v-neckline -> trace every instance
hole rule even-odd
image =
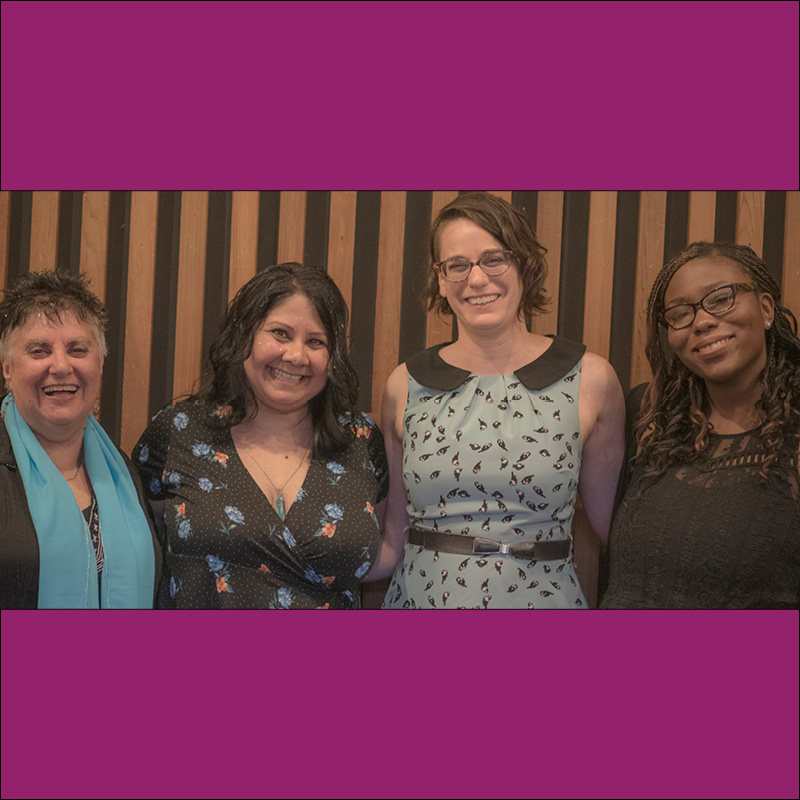
[[[279,515],[276,507],[270,500],[244,462],[232,435],[231,429],[228,429],[227,433],[232,445],[232,448],[241,467],[254,485],[281,524],[285,525],[291,511],[295,507],[298,495],[305,490],[306,485],[314,463],[313,454],[309,462],[303,480],[294,497],[292,498],[291,503],[286,506],[283,518]],[[284,503],[288,499],[284,493]]]

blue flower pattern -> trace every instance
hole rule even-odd
[[[262,496],[249,495],[243,483],[244,468],[225,428],[207,424],[198,404],[188,400],[155,417],[133,454],[153,498],[168,499],[167,531],[165,547],[165,582],[161,596],[181,608],[207,607],[208,590],[200,587],[198,573],[186,571],[192,559],[202,558],[214,587],[213,595],[226,607],[235,601],[236,607],[303,608],[358,607],[358,580],[368,572],[377,551],[378,537],[376,526],[363,527],[365,504],[376,504],[386,492],[388,476],[376,481],[376,471],[363,469],[365,451],[374,451],[379,473],[383,453],[380,432],[368,417],[342,418],[341,423],[355,433],[356,450],[321,462],[312,462],[306,480],[289,505],[286,524],[281,522]],[[216,514],[216,528],[210,527],[209,513]],[[270,592],[260,601],[252,599],[265,589]],[[324,524],[334,532],[321,536]],[[201,473],[196,466],[207,462]],[[319,528],[309,527],[319,520]]]

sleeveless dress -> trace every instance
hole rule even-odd
[[[425,351],[408,360],[409,381],[408,402],[404,413],[403,476],[408,495],[408,521],[414,528],[491,539],[506,544],[534,541],[570,540],[581,458],[578,400],[583,346],[557,337],[543,355],[514,373],[503,375],[475,375],[446,363],[438,354],[443,344]],[[540,562],[506,554],[468,555],[440,552],[406,543],[403,559],[393,574],[383,608],[588,608],[570,558]]]
[[[798,608],[800,604],[800,483],[798,479],[796,445],[788,445],[777,464],[774,479],[764,482],[758,474],[763,458],[758,429],[738,434],[710,434],[707,452],[688,463],[674,465],[658,477],[644,477],[643,470],[634,468],[631,481],[614,521],[609,540],[609,585],[600,608],[724,609],[743,608]]]

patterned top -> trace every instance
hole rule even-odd
[[[404,420],[403,462],[410,524],[421,529],[488,538],[506,544],[530,541],[569,540],[581,462],[581,445],[578,400],[583,346],[557,338],[543,355],[516,372],[504,375],[475,375],[449,365],[438,355],[441,345],[412,358],[407,365],[410,377]],[[407,544],[402,562],[395,571],[383,606],[389,608],[588,608],[570,558],[544,562],[503,554],[469,556],[433,551]]]
[[[210,411],[198,402],[184,401],[161,410],[144,433],[132,453],[151,499],[165,500],[164,517],[166,532],[165,568],[159,593],[158,607],[199,608],[356,608],[360,606],[360,580],[368,573],[376,554],[380,537],[374,508],[388,492],[388,474],[383,438],[373,420],[364,414],[340,421],[353,434],[352,445],[336,459],[312,460],[302,487],[282,521],[238,456],[229,429],[208,424],[210,416],[225,413],[219,408]]]
[[[710,436],[707,454],[689,463],[671,467],[662,476],[647,478],[636,468],[614,521],[609,542],[610,585],[600,607],[611,608],[718,609],[741,608],[798,608],[800,604],[800,493],[795,450],[787,448],[776,475],[766,483],[757,475],[763,456],[758,429],[740,434]]]

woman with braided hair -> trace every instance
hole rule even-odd
[[[800,343],[795,316],[781,304],[780,288],[764,262],[747,246],[697,241],[665,265],[657,277],[649,298],[647,354],[654,375],[651,384],[634,389],[628,402],[634,417],[630,482],[612,527],[609,556],[610,578],[603,608],[797,608],[800,604],[800,481],[798,477],[798,445],[800,441]]]

